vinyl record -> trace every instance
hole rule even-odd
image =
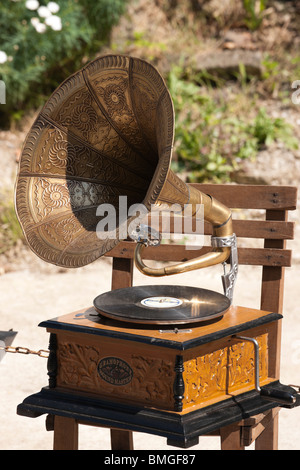
[[[191,323],[210,320],[223,315],[228,309],[230,305],[230,300],[223,294],[205,289],[182,286],[167,285],[155,286],[152,285],[148,286],[139,286],[114,290],[100,295],[94,299],[94,306],[98,313],[104,316],[120,321],[147,324],[180,324]]]

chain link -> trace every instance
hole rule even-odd
[[[0,346],[0,350],[5,350],[5,352],[14,353],[25,354],[29,354],[38,355],[39,357],[48,358],[49,356],[49,351],[47,350],[40,349],[39,351],[35,351],[31,350],[28,348],[24,347],[20,347],[6,346],[4,347]]]

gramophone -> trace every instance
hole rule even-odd
[[[113,290],[95,297],[93,307],[40,323],[50,332],[50,354],[48,362],[49,387],[27,398],[18,408],[18,414],[37,416],[44,413],[107,426],[166,435],[170,443],[186,447],[193,445],[200,434],[278,406],[293,406],[299,402],[294,389],[280,384],[269,373],[268,361],[272,354],[280,314],[232,307],[232,297],[238,266],[236,240],[232,227],[231,211],[219,201],[185,183],[170,170],[174,133],[174,111],[171,97],[162,77],[152,65],[140,59],[118,55],[109,55],[96,59],[62,83],[54,92],[40,112],[27,137],[21,157],[16,187],[16,210],[28,244],[37,255],[47,262],[69,268],[81,267],[96,260],[111,250],[122,240],[129,238],[136,242],[134,259],[137,267],[144,275],[156,277],[171,275],[219,264],[224,264],[223,293],[188,286],[160,285],[137,286]],[[140,211],[153,214],[174,206],[180,211],[188,207],[192,218],[202,217],[212,225],[212,250],[197,258],[171,266],[150,267],[145,264],[143,256],[145,246],[159,244],[160,234],[149,225],[142,223]],[[120,198],[126,199],[127,207],[139,206],[139,215],[120,210]],[[114,224],[106,217],[111,207],[118,223]],[[229,388],[230,373],[235,377]]]
[[[224,295],[201,289],[193,290],[178,286],[176,299],[171,293],[175,288],[171,286],[159,289],[152,287],[132,289],[128,292],[108,293],[95,299],[95,307],[101,314],[127,321],[147,323],[181,323],[201,320],[223,314],[230,306],[237,269],[236,239],[233,233],[230,210],[214,198],[197,190],[179,179],[170,169],[174,134],[174,113],[172,100],[163,79],[154,67],[142,60],[119,56],[109,56],[96,60],[64,82],[53,94],[38,116],[27,138],[22,154],[16,190],[16,210],[27,241],[34,252],[45,261],[66,267],[79,267],[92,262],[113,248],[122,237],[130,236],[136,240],[135,260],[137,268],[147,276],[167,276],[226,262],[230,257],[232,269],[223,276]],[[211,252],[187,262],[161,268],[150,268],[143,263],[142,254],[146,244],[159,244],[159,234],[138,220],[130,234],[126,228],[137,220],[132,216],[121,215],[119,204],[120,197],[126,198],[128,206],[139,204],[152,214],[175,205],[183,209],[189,207],[190,217],[196,217],[201,212],[205,220],[211,223],[213,230]],[[111,205],[118,215],[113,235],[108,231],[99,233],[100,211]],[[201,302],[201,313],[195,315],[195,306]]]

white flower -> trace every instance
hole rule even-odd
[[[48,3],[47,7],[50,11],[52,13],[56,13],[58,12],[60,8],[58,4],[56,2],[52,2],[52,1]]]
[[[51,12],[50,11],[47,7],[43,6],[42,6],[40,7],[39,7],[37,11],[38,11],[39,16],[43,18],[47,18],[47,17],[51,16]]]
[[[55,31],[60,31],[62,28],[61,18],[55,15],[49,16],[51,17],[46,18],[45,23],[49,26]]]
[[[42,23],[38,23],[34,25],[35,28],[38,33],[44,33],[46,30],[46,25]]]
[[[0,64],[2,64],[6,62],[8,58],[7,54],[4,51],[0,51]]]
[[[39,2],[36,0],[27,0],[25,4],[25,7],[26,5],[27,9],[32,10],[36,10],[39,6]]]
[[[31,19],[31,23],[35,29],[38,33],[44,33],[46,31],[46,27],[45,24],[41,23],[39,19],[40,18],[34,17],[32,18]]]
[[[33,17],[32,19],[31,17],[31,23],[34,27],[41,22],[39,20],[37,17]]]

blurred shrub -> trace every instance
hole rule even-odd
[[[266,8],[266,0],[243,0],[243,5],[245,9],[246,13],[245,23],[247,27],[251,30],[255,30],[259,28],[261,24],[263,19],[263,15]]]
[[[127,0],[59,0],[55,1],[33,0],[2,0],[0,8],[0,79],[4,81],[6,86],[6,105],[1,105],[0,112],[4,113],[5,119],[19,119],[26,108],[39,105],[53,90],[65,78],[83,65],[83,57],[86,62],[108,41],[112,26],[117,23],[120,17],[125,11]]]
[[[6,252],[11,248],[16,245],[19,240],[23,240],[23,234],[16,215],[14,206],[13,197],[9,194],[2,194],[0,198],[0,255]]]
[[[217,89],[209,89],[204,86],[198,86],[199,78],[184,74],[181,66],[175,66],[169,74],[168,84],[174,104],[176,120],[175,125],[175,134],[174,157],[172,161],[173,169],[177,172],[184,172],[188,181],[192,182],[215,181],[213,182],[229,181],[233,172],[237,171],[242,160],[247,158],[254,159],[260,150],[269,146],[275,141],[282,141],[287,148],[293,149],[298,148],[297,139],[293,136],[292,127],[283,119],[269,116],[264,108],[256,108],[254,99],[244,96],[244,105],[239,94],[223,98],[222,93],[223,88]],[[247,90],[243,90],[245,96]]]

